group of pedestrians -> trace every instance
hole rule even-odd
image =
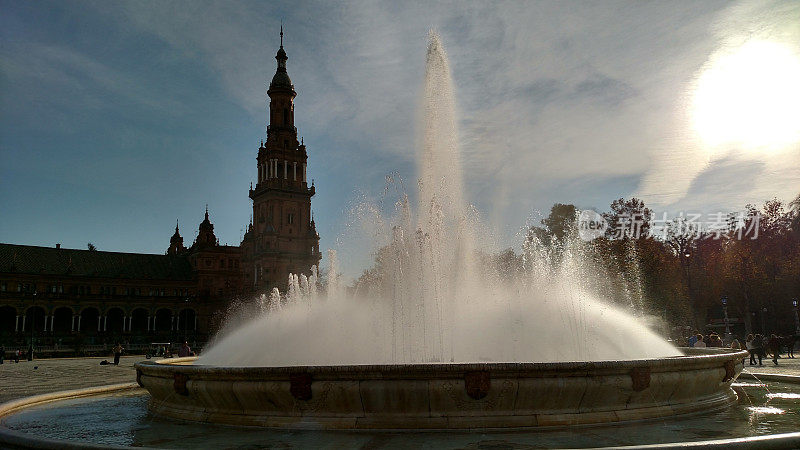
[[[777,366],[780,357],[781,347],[785,345],[787,349],[787,357],[794,358],[793,351],[794,349],[795,337],[793,336],[783,338],[771,333],[770,338],[766,338],[760,334],[748,334],[746,341],[746,348],[750,354],[749,365],[756,365],[756,357],[758,360],[758,365],[763,365],[762,361],[769,353],[772,357],[772,361]]]
[[[693,347],[699,347],[703,348],[708,347],[725,347],[722,339],[717,333],[711,332],[708,336],[704,336],[699,333],[693,335],[688,338],[688,346]]]
[[[20,357],[25,355],[21,349],[11,350],[11,358],[9,358],[9,361],[13,359],[15,363],[19,363]],[[4,364],[4,360],[6,355],[6,351],[4,347],[0,346],[0,364]],[[33,358],[29,358],[30,361]]]
[[[773,333],[768,337],[758,334],[748,334],[745,341],[745,348],[750,354],[749,365],[763,365],[763,361],[769,355],[775,365],[778,365],[782,349],[786,348],[788,358],[795,358],[793,353],[795,344],[800,336],[779,336]],[[723,340],[717,333],[713,332],[705,336],[700,333],[697,332],[686,339],[686,344],[690,347],[729,347],[733,349],[742,349],[740,342],[736,339],[732,339],[730,343],[726,345]]]
[[[125,349],[118,341],[111,350],[114,356],[114,365],[119,365],[121,357]],[[195,354],[191,349],[185,340],[178,351],[178,356],[181,357],[194,356]],[[24,360],[25,354],[21,349],[11,350],[11,357],[9,361],[14,360],[15,363],[19,363],[21,355]],[[0,364],[4,364],[6,353],[6,348],[0,345]],[[172,357],[171,351],[168,347],[164,347],[163,352],[160,356]],[[33,348],[30,346],[27,356],[29,361],[32,360]],[[101,364],[108,364],[107,361]]]

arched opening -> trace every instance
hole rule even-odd
[[[196,318],[196,314],[194,310],[188,308],[180,311],[179,316],[179,324],[178,329],[181,331],[195,331]]]
[[[45,312],[44,308],[38,306],[34,306],[27,309],[25,313],[25,332],[31,332],[35,331],[37,332],[41,332],[45,330]]]
[[[106,314],[106,328],[105,328],[108,333],[119,334],[123,333],[124,329],[124,325],[125,317],[124,311],[120,308],[115,307],[108,310]]]
[[[167,309],[161,309],[156,312],[155,327],[155,331],[170,331],[172,327],[171,325],[172,319],[172,312]]]
[[[16,308],[9,306],[0,306],[0,335],[10,335],[14,333],[16,329],[17,317]]]
[[[149,315],[147,310],[141,308],[137,308],[132,313],[131,326],[131,330],[133,333],[142,334],[146,332],[148,328],[148,324],[147,324]]]
[[[54,311],[53,328],[54,333],[60,334],[64,334],[68,333],[72,331],[73,312],[70,308],[66,307],[59,307]]]
[[[99,310],[93,307],[89,307],[82,310],[80,314],[80,332],[85,333],[97,333],[98,329],[98,323],[100,315]]]

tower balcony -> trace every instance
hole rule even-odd
[[[295,136],[297,133],[297,128],[294,126],[286,126],[272,125],[268,125],[267,128],[267,134],[269,137],[270,133],[277,131],[286,130],[293,132]]]
[[[263,193],[270,191],[274,191],[294,194],[298,194],[310,197],[315,196],[315,186],[308,186],[306,182],[290,180],[279,178],[274,178],[258,183],[254,189],[249,189],[249,197],[253,199]]]

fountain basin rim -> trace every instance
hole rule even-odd
[[[195,357],[136,363],[137,382],[151,393],[150,410],[159,415],[192,421],[273,428],[354,429],[477,429],[543,427],[632,421],[723,408],[737,400],[730,385],[742,370],[747,351],[715,349],[683,349],[684,356],[636,360],[544,363],[486,363],[261,367],[214,367],[194,365]]]
[[[626,372],[634,368],[647,368],[652,372],[669,371],[679,367],[685,369],[696,365],[700,367],[737,358],[744,358],[749,355],[748,351],[722,348],[678,348],[685,354],[671,357],[628,360],[616,360],[573,362],[498,362],[452,363],[389,364],[367,365],[308,365],[286,366],[232,366],[228,367],[193,364],[199,358],[190,357],[137,362],[134,366],[138,371],[154,375],[192,374],[203,379],[205,375],[221,381],[227,376],[238,378],[246,375],[263,377],[271,375],[284,376],[288,374],[305,373],[312,375],[323,375],[344,376],[352,374],[362,377],[366,374],[379,374],[381,378],[394,375],[404,378],[434,374],[438,377],[449,373],[454,376],[473,371],[490,371],[494,373],[504,373],[523,372],[529,377],[551,377],[555,372],[562,376],[585,376],[589,374],[608,374]]]

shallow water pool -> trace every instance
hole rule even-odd
[[[634,423],[544,430],[481,432],[441,431],[409,432],[272,430],[253,428],[240,428],[173,421],[154,416],[147,411],[148,393],[142,389],[101,396],[60,401],[30,408],[2,419],[2,424],[11,429],[53,439],[63,439],[109,445],[172,448],[386,448],[532,448],[617,446],[733,438],[790,432],[800,430],[800,384],[741,382],[733,385],[739,396],[737,404],[723,411],[699,414],[676,419],[665,419]]]

